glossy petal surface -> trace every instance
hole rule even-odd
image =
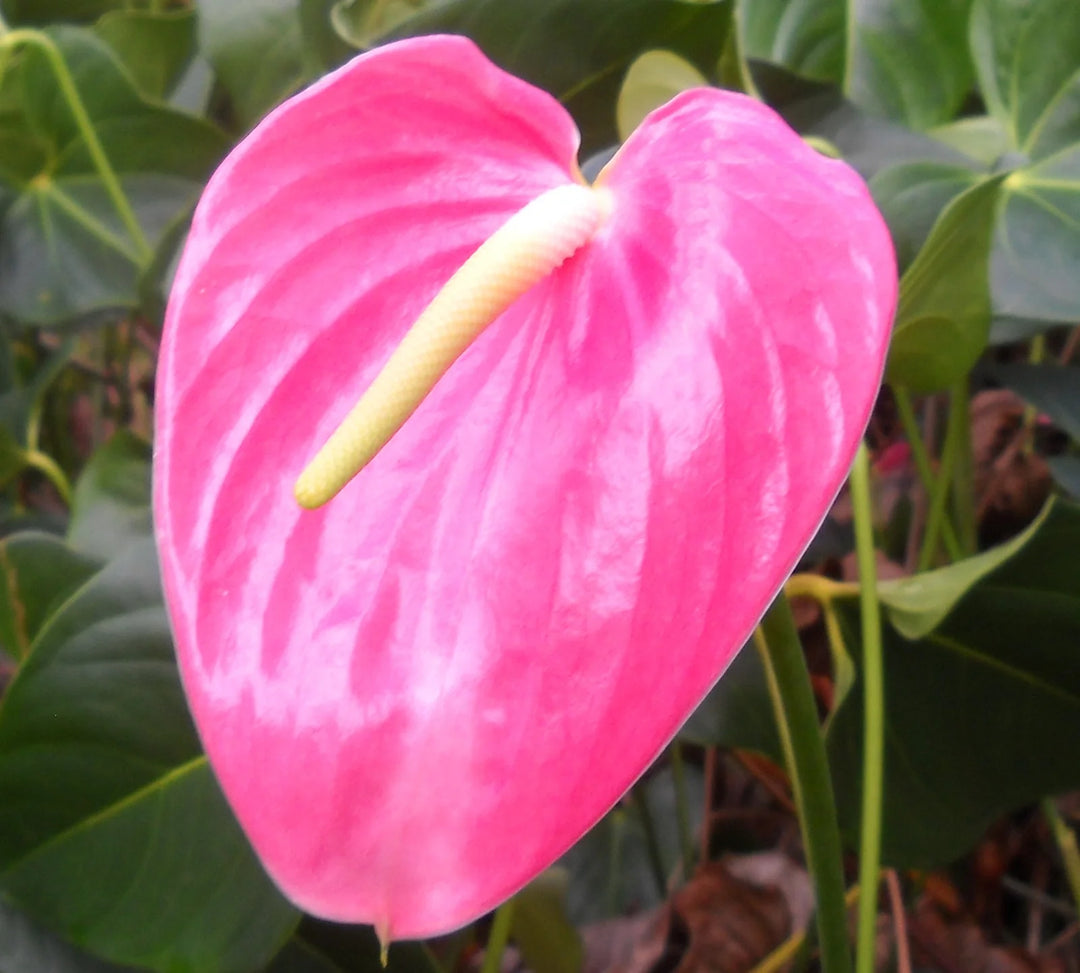
[[[645,121],[601,177],[614,196],[614,212],[592,242],[505,313],[472,345],[388,446],[328,507],[302,512],[291,498],[294,478],[365,388],[412,320],[473,249],[528,199],[575,178],[576,130],[557,102],[493,67],[464,39],[424,37],[368,53],[275,111],[224,163],[200,204],[169,307],[159,383],[155,503],[166,585],[186,688],[208,753],[238,817],[272,875],[299,905],[328,918],[371,922],[396,939],[447,931],[492,907],[566,850],[643,771],[726,667],[808,542],[843,480],[877,390],[897,283],[888,236],[857,175],[807,148],[771,111],[744,97],[707,89],[686,93]]]

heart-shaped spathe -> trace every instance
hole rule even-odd
[[[364,390],[414,319],[464,260],[516,211],[543,192],[575,180],[578,135],[567,113],[548,95],[499,70],[463,38],[426,37],[368,52],[281,106],[238,146],[213,177],[197,210],[169,303],[156,396],[155,515],[167,594],[186,691],[210,760],[237,816],[271,875],[298,905],[327,918],[374,923],[385,938],[421,937],[455,928],[497,904],[566,850],[634,782],[722,673],[802,553],[844,479],[879,386],[897,281],[889,236],[857,174],[806,146],[771,110],[744,96],[706,88],[685,93],[648,117],[602,174],[613,209],[594,239],[498,318],[469,348],[389,444],[327,507],[304,512],[292,498],[293,480]]]

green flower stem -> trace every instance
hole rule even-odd
[[[502,904],[496,911],[485,950],[481,973],[496,973],[500,970],[505,949],[509,940],[512,923],[515,899],[511,898]]]
[[[865,891],[859,902],[857,936],[856,973],[873,973],[874,965],[877,910],[877,890],[879,882],[884,773],[884,682],[880,608],[876,588],[875,553],[870,487],[870,462],[865,444],[860,444],[850,478],[853,505],[858,567],[863,656],[864,732],[859,887]]]
[[[949,428],[955,432],[952,490],[953,508],[962,553],[965,557],[974,555],[977,550],[977,534],[974,498],[974,472],[971,440],[969,384],[966,376],[953,386],[950,392],[950,407]]]
[[[798,811],[801,831],[817,900],[817,923],[824,973],[851,973],[851,961],[847,932],[841,845],[834,798],[824,743],[805,659],[789,604],[781,594],[773,603],[755,634],[755,644],[762,658]]]
[[[1075,833],[1063,819],[1051,798],[1044,798],[1041,803],[1041,809],[1050,827],[1061,856],[1067,880],[1078,912],[1080,912],[1080,851]]]
[[[61,91],[108,195],[122,223],[145,260],[152,256],[152,249],[139,224],[130,203],[106,154],[78,92],[73,78],[59,49],[48,35],[40,31],[29,29],[17,29],[0,33],[0,49],[9,49],[21,44],[35,47],[41,51],[48,61]]]
[[[954,402],[950,407],[945,440],[943,447],[939,473],[934,482],[930,497],[930,507],[924,536],[917,563],[917,570],[921,572],[931,568],[946,519],[946,510],[960,446],[960,438],[964,432],[964,425],[958,419]],[[962,553],[963,547],[961,543],[960,548]],[[966,411],[966,400],[964,406]]]
[[[677,824],[682,856],[683,876],[687,880],[690,876],[694,859],[694,842],[691,828],[685,769],[685,762],[681,745],[677,740],[672,742],[669,752],[675,795]]]
[[[922,485],[928,496],[932,496],[935,491],[935,479],[914,412],[910,394],[905,387],[895,386],[893,391],[900,421],[912,452],[912,458]],[[951,522],[947,519],[942,519],[941,534],[946,550],[951,560],[956,561],[962,558],[961,548]]]
[[[70,507],[72,503],[73,493],[70,483],[60,466],[47,454],[32,449],[24,452],[22,457],[26,466],[36,469],[50,481],[66,505]]]

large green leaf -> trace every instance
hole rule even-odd
[[[727,35],[733,5],[725,0],[686,3],[681,0],[513,0],[448,0],[419,12],[379,39],[384,40],[430,33],[450,33],[468,35],[501,67],[550,92],[564,103],[581,127],[584,155],[616,141],[615,104],[623,77],[633,60],[648,49],[663,48],[679,54],[708,76],[714,75]]]
[[[247,129],[307,80],[298,0],[199,0],[199,47],[212,64],[219,80],[228,93],[238,126]]]
[[[1013,148],[1033,159],[1042,158],[1080,140],[1080,5],[1073,0],[975,0],[971,14],[970,38],[980,89],[989,110],[1002,122]]]
[[[235,971],[255,969],[270,959],[298,918],[268,881],[239,831],[201,755],[177,675],[152,541],[134,544],[85,584],[46,622],[0,704],[0,890],[8,900],[79,945],[111,960],[163,970]]]
[[[152,530],[151,507],[151,446],[126,430],[122,430],[93,454],[76,484],[67,541],[74,550],[101,560],[109,560],[133,542],[148,537]]]
[[[952,201],[935,223],[926,242],[901,279],[899,302],[887,370],[888,380],[924,393],[946,387],[967,373],[986,346],[990,321],[988,264],[996,201],[1003,176],[985,179]]]
[[[1080,787],[1080,766],[1070,742],[1080,738],[1080,573],[1076,569],[1076,553],[1080,548],[1080,507],[1059,502],[1052,506],[1034,532],[1003,563],[970,586],[931,634],[909,641],[890,625],[884,627],[886,706],[885,800],[883,849],[886,862],[899,867],[936,865],[966,852],[996,816],[1045,795]],[[860,681],[831,721],[828,742],[842,823],[850,836],[857,832],[861,797],[862,698]],[[840,613],[847,643],[854,649],[859,643],[858,609],[848,604]]]
[[[837,84],[860,106],[871,113],[920,130],[952,119],[974,80],[966,39],[967,14],[973,0],[863,0],[855,5],[842,0],[741,0],[739,23],[746,55],[780,64],[804,76]]]
[[[833,143],[841,152],[845,160],[867,180],[886,168],[903,163],[940,163],[946,165],[969,166],[972,160],[940,140],[911,130],[899,124],[870,115],[841,94],[835,86],[801,78],[788,70],[762,61],[751,61],[749,66],[753,83],[763,99],[780,113],[791,126],[804,135],[813,135]]]
[[[189,970],[201,973],[256,971],[271,959],[300,918],[269,882],[231,815],[204,757],[180,766],[118,804],[56,837],[0,875],[6,896],[40,921],[63,932],[85,949],[108,958],[161,971]],[[92,883],[78,880],[93,875]]]
[[[1080,318],[1080,275],[1075,271],[1080,257],[1080,143],[1030,166],[1012,172],[1004,183],[991,260],[993,302],[996,316],[1013,320],[1036,319],[1052,324],[1071,323]]]
[[[116,53],[135,81],[140,92],[149,99],[164,99],[175,86],[195,51],[195,32],[196,20],[194,10],[176,10],[161,12],[138,10],[117,10],[104,15],[95,25],[95,30]]]
[[[87,29],[59,28],[49,32],[63,56],[91,122],[141,228],[143,241],[133,238],[108,193],[46,57],[37,48],[26,48],[4,78],[3,93],[19,108],[0,117],[0,141],[7,164],[0,166],[0,311],[26,323],[59,324],[102,310],[136,307],[138,273],[151,260],[154,246],[175,218],[197,199],[206,176],[228,146],[220,132],[197,118],[142,100],[131,78],[106,43]]]
[[[11,906],[0,901],[0,969],[8,973],[125,973],[131,969],[107,963],[73,947]]]
[[[0,541],[0,648],[17,659],[27,654],[42,625],[61,603],[99,569],[100,563],[95,559],[74,551],[54,535],[33,531],[23,531],[9,536]]]

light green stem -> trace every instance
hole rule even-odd
[[[859,580],[863,666],[862,676],[864,701],[863,763],[859,887],[865,891],[859,902],[857,934],[856,973],[873,973],[874,968],[882,818],[884,773],[884,678],[880,610],[877,594],[873,521],[870,492],[870,464],[865,444],[861,444],[857,453],[850,480],[853,505]]]
[[[835,802],[824,743],[806,662],[789,604],[782,593],[773,603],[755,634],[755,644],[762,658],[781,740],[796,802],[806,855],[816,894],[818,930],[824,973],[851,973],[851,958],[848,943],[842,867],[842,853]]]
[[[694,858],[694,843],[690,823],[690,817],[684,758],[681,745],[677,740],[672,743],[669,751],[675,795],[677,824],[681,849],[684,880],[688,879],[692,870]]]
[[[511,898],[505,902],[496,910],[493,922],[485,950],[481,973],[498,973],[501,967],[503,955],[509,940],[512,923],[515,899]]]
[[[955,429],[955,435],[952,486],[953,511],[956,522],[958,536],[963,557],[973,556],[977,550],[977,531],[974,501],[974,471],[971,438],[969,390],[969,379],[965,376],[950,389],[950,411],[949,424],[950,430]]]
[[[40,31],[29,29],[17,29],[0,34],[0,47],[11,48],[21,44],[35,47],[43,53],[49,63],[61,92],[110,199],[122,223],[145,260],[152,256],[152,251],[126,195],[97,135],[92,122],[80,97],[73,78],[59,49],[49,36]]]
[[[900,421],[912,452],[912,457],[923,488],[929,498],[935,493],[935,479],[927,452],[915,416],[910,394],[906,388],[901,386],[894,386],[893,391]],[[946,517],[941,524],[942,539],[950,559],[954,561],[962,559],[962,551],[951,522]]]
[[[28,450],[23,453],[23,460],[26,465],[39,471],[50,481],[66,505],[71,506],[73,495],[70,483],[60,466],[48,455],[36,450]]]
[[[1065,873],[1078,913],[1080,913],[1080,851],[1075,833],[1063,819],[1051,798],[1044,798],[1041,803],[1042,812],[1049,824],[1061,856]]]
[[[954,404],[950,410],[939,473],[934,482],[930,497],[930,505],[926,528],[917,564],[917,570],[921,572],[930,568],[937,552],[938,544],[946,518],[946,510],[960,446],[960,439],[964,432],[964,424],[960,423]]]

